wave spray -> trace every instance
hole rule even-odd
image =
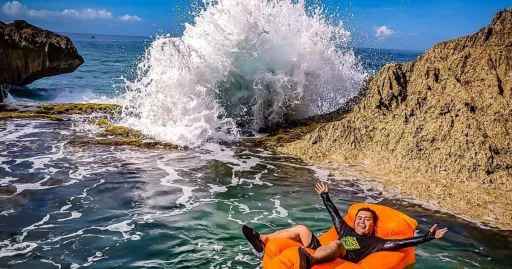
[[[195,16],[193,24],[186,24],[182,37],[159,36],[151,44],[137,68],[137,78],[132,82],[127,82],[127,93],[122,97],[123,113],[122,124],[140,130],[156,139],[184,146],[197,146],[208,140],[237,140],[244,131],[251,131],[289,119],[302,118],[335,110],[357,91],[366,75],[353,52],[348,46],[350,35],[343,27],[342,23],[330,24],[320,6],[307,7],[304,1],[276,0],[219,0],[204,2],[204,8]]]

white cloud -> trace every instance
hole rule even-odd
[[[17,16],[15,15],[26,13],[28,10],[28,8],[17,1],[13,1],[11,2],[7,2],[2,8],[2,12],[7,15],[12,16]]]
[[[118,18],[123,21],[138,22],[144,21],[139,17],[134,15],[134,16],[127,14]]]
[[[30,9],[26,6],[17,1],[13,1],[5,3],[2,8],[2,12],[6,15],[12,17],[22,18],[24,17],[40,19],[57,19],[80,20],[111,20],[115,19],[113,13],[107,10],[103,9],[98,10],[89,8],[81,10],[71,9],[65,9],[61,11],[36,10]],[[127,15],[117,18],[122,21],[144,21],[139,16],[125,14]]]
[[[389,28],[385,25],[378,27],[376,30],[375,36],[383,38],[391,36],[394,32],[393,30]]]
[[[111,12],[104,9],[98,10],[90,9],[86,9],[78,13],[80,18],[93,20],[96,19],[112,19],[114,18]]]

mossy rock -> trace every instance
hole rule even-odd
[[[54,121],[62,121],[64,120],[61,116],[44,114],[38,113],[33,111],[13,112],[7,112],[3,111],[5,112],[0,112],[0,119],[18,119],[37,118],[46,119]]]
[[[95,119],[92,123],[100,127],[105,128],[105,129],[97,135],[100,137],[114,137],[128,139],[138,139],[140,140],[149,138],[141,132],[124,126],[116,125],[112,123],[107,119],[102,118],[100,119]]]
[[[57,121],[64,121],[62,115],[80,114],[80,115],[96,113],[113,114],[120,112],[120,106],[112,104],[80,103],[54,104],[42,104],[38,105],[21,103],[16,106],[21,106],[27,110],[22,110],[8,104],[0,104],[0,119],[16,119],[39,118]]]
[[[119,105],[113,104],[86,103],[66,103],[64,104],[43,104],[37,106],[37,112],[43,114],[85,114],[100,113],[113,114],[118,113],[121,107]]]
[[[90,140],[70,141],[68,144],[72,146],[93,146],[97,145],[104,146],[128,146],[140,148],[151,149],[157,149],[176,150],[181,148],[179,146],[168,143],[161,142],[136,139],[104,139],[96,140],[92,139]]]

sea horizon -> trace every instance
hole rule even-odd
[[[124,37],[145,38],[149,38],[153,40],[157,36],[147,36],[133,35],[111,34],[100,34],[90,33],[68,32],[55,32],[62,35],[65,35],[70,34],[75,35],[104,36],[115,36]],[[407,49],[383,48],[375,47],[359,46],[355,46],[352,48],[361,49],[366,49],[371,50],[373,49],[391,51],[401,52],[422,53],[426,51],[427,50]],[[170,36],[173,37],[180,37],[178,36]]]

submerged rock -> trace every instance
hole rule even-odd
[[[325,124],[293,142],[285,142],[275,146],[278,153],[295,155],[307,160],[343,164],[364,164],[364,170],[379,178],[380,184],[391,195],[418,199],[452,212],[499,227],[512,227],[512,200],[510,194],[512,190],[512,8],[497,13],[488,27],[483,28],[475,34],[440,43],[428,50],[414,62],[402,64],[390,63],[369,80],[362,92],[364,96],[351,108],[331,119],[336,121]]]
[[[31,83],[38,79],[51,76],[72,72],[78,68],[84,61],[69,38],[34,26],[22,20],[17,20],[10,24],[0,23],[0,100],[1,103],[6,95],[5,90],[8,85],[16,85],[23,86]]]

